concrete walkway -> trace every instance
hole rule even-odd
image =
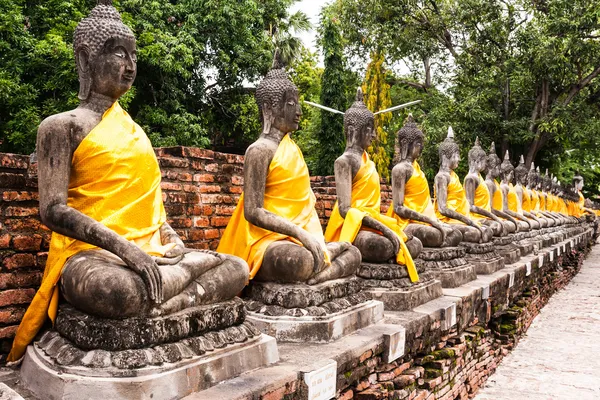
[[[496,372],[488,380],[485,386],[474,399],[479,400],[600,400],[600,246],[596,246],[585,261],[581,271],[564,290],[555,294],[534,321],[525,336],[518,345],[501,363]]]

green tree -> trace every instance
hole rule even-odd
[[[144,128],[155,145],[218,145],[242,135],[249,127],[231,117],[240,115],[250,124],[249,94],[243,82],[254,82],[266,72],[271,62],[274,44],[269,34],[271,27],[277,26],[280,40],[290,40],[287,29],[301,29],[304,19],[300,13],[290,17],[287,9],[297,0],[240,0],[235,2],[218,0],[183,0],[166,2],[131,0],[117,0],[115,5],[136,35],[138,48],[138,75],[133,89],[121,100],[134,119]],[[37,127],[44,117],[76,107],[78,84],[72,48],[72,36],[76,25],[96,3],[91,0],[51,0],[40,2],[21,0],[4,0],[0,5],[0,129],[2,136],[1,151],[33,152]],[[223,124],[224,119],[232,124]]]
[[[319,43],[323,51],[324,67],[321,84],[321,104],[344,112],[348,105],[345,88],[346,78],[346,68],[344,56],[344,44],[342,39],[339,20],[335,17],[335,9],[330,7],[322,10],[319,31],[320,36]],[[335,159],[343,152],[345,140],[343,132],[343,119],[342,115],[326,112],[321,112],[321,120],[320,129],[317,136],[320,144],[318,154],[318,161],[314,173],[321,175],[332,175]]]
[[[367,67],[365,79],[362,88],[365,95],[365,105],[373,112],[375,112],[389,108],[391,104],[390,87],[386,80],[386,72],[384,66],[384,56],[382,52],[374,52],[371,56],[371,60]],[[390,176],[390,147],[388,139],[387,126],[392,118],[392,113],[383,113],[375,116],[375,120],[376,138],[368,150],[377,168],[379,175],[389,182]]]

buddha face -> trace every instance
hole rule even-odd
[[[413,141],[409,150],[409,154],[412,159],[412,160],[416,160],[421,154],[424,146],[424,139],[419,137]]]
[[[374,122],[370,121],[369,123],[363,125],[360,130],[357,139],[358,143],[362,149],[366,149],[370,146],[376,135],[375,136]]]
[[[300,118],[302,115],[298,92],[294,90],[286,90],[277,108],[273,110],[273,119],[272,126],[285,134],[298,130]]]
[[[576,184],[576,188],[579,192],[580,191],[583,189],[584,183],[583,179],[581,180],[579,180]]]
[[[476,168],[478,172],[483,171],[486,169],[487,165],[487,157],[484,155],[483,155],[476,160]]]
[[[134,38],[126,38],[116,37],[108,40],[105,45],[103,51],[97,56],[95,60],[91,60],[90,65],[92,84],[91,91],[107,96],[116,100],[128,91],[131,87],[135,79],[137,71],[137,67],[136,44]]]
[[[453,170],[457,168],[459,164],[460,160],[460,154],[458,151],[454,151],[451,155],[449,159],[449,168]]]

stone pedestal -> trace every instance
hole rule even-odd
[[[459,245],[465,248],[466,252],[465,260],[471,265],[475,266],[476,272],[479,275],[489,275],[503,268],[504,268],[504,258],[497,252],[493,243],[480,243],[482,244],[474,243],[464,242]]]
[[[431,272],[426,271],[422,260],[415,260],[419,277],[419,281],[414,283],[410,281],[407,271],[405,266],[396,264],[379,264],[363,263],[356,275],[362,279],[363,290],[371,296],[373,300],[378,300],[384,303],[386,311],[401,311],[410,310],[420,305],[442,296],[442,286],[440,281],[436,280]]]
[[[425,270],[432,273],[435,278],[441,282],[443,288],[452,288],[460,286],[477,278],[475,267],[468,264],[464,257],[466,253],[464,248],[458,247],[446,247],[442,248],[424,248],[419,257],[423,262]]]
[[[262,282],[251,282],[246,291],[246,307],[248,311],[248,320],[255,324],[257,328],[283,342],[310,342],[317,343],[333,341],[375,323],[383,318],[384,307],[382,302],[371,300],[367,293],[362,292],[361,279],[354,277],[333,280],[315,285],[299,284],[282,284]]]
[[[530,254],[534,252],[534,247],[533,242],[529,239],[531,236],[530,232],[520,232],[514,234],[515,244],[519,249],[521,257],[523,257]]]
[[[516,262],[520,259],[520,250],[515,244],[514,234],[510,234],[505,236],[499,237],[494,237],[492,241],[499,255],[501,255],[504,259],[505,265],[512,264]]]
[[[85,314],[66,304],[60,306],[54,330],[46,332],[41,339],[28,348],[21,371],[23,380],[29,389],[43,399],[83,398],[88,399],[129,398],[178,399],[250,370],[278,362],[277,344],[273,338],[265,335],[245,319],[246,313],[242,299],[235,298],[226,302],[190,308],[174,314],[152,318],[146,317],[112,320],[99,318]]]

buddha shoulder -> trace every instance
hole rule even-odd
[[[398,163],[393,167],[392,172],[392,176],[396,178],[400,178],[403,177],[407,180],[411,177],[414,172],[414,168],[412,164],[407,160],[403,160]]]
[[[102,117],[100,114],[86,109],[80,108],[57,114],[50,116],[43,120],[38,129],[38,140],[46,138],[58,139],[59,138],[77,144],[101,121]]]

